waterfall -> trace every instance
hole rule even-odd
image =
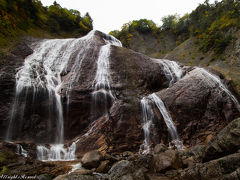
[[[75,58],[72,66],[71,67],[70,72],[66,86],[67,88],[67,92],[66,92],[69,102],[69,96],[70,98],[71,91],[74,85],[79,79],[82,73],[82,64],[84,60],[89,54],[87,53],[91,47],[95,47],[95,39],[94,41],[95,36],[94,36],[96,31],[94,30],[92,30],[92,31],[88,33],[89,34],[79,39],[78,47],[77,48],[79,49]],[[72,56],[74,56],[76,50],[69,49],[72,50]],[[65,66],[65,74],[67,70],[66,71],[67,66]],[[68,61],[68,64],[70,64],[70,61]],[[74,48],[76,48],[75,46]]]
[[[67,74],[69,71],[69,67],[71,68],[68,77],[68,81],[66,83],[68,98],[74,84],[79,78],[81,74],[81,67],[82,63],[85,58],[90,47],[95,47],[96,42],[94,40],[95,31],[91,31],[88,35],[77,39],[64,39],[44,40],[36,45],[32,54],[26,58],[23,66],[19,68],[16,77],[16,91],[14,100],[11,111],[11,116],[6,135],[6,140],[11,141],[16,139],[16,135],[18,130],[20,131],[24,124],[23,120],[27,111],[34,115],[40,110],[33,105],[41,103],[45,99],[49,105],[44,111],[49,112],[43,115],[46,116],[47,122],[48,135],[50,138],[54,136],[55,137],[54,144],[50,145],[50,149],[40,144],[37,148],[38,160],[70,160],[74,159],[75,147],[75,142],[70,147],[66,148],[62,143],[64,142],[64,124],[62,103],[60,94],[61,92],[62,81],[61,76]],[[55,134],[53,134],[53,124],[56,124]],[[18,110],[20,106],[22,110]]]
[[[63,70],[66,63],[66,59],[70,56],[70,52],[66,52],[62,53],[62,50],[71,45],[77,43],[77,40],[71,39],[64,40],[47,40],[42,42],[34,49],[34,53],[26,58],[24,64],[18,71],[16,75],[16,93],[15,98],[12,109],[11,119],[8,128],[6,139],[11,141],[13,138],[12,136],[14,124],[19,114],[17,114],[17,108],[23,103],[23,109],[20,116],[22,119],[24,116],[25,108],[27,101],[30,98],[33,104],[38,102],[35,102],[38,93],[42,93],[47,94],[49,101],[49,105],[53,105],[48,109],[56,109],[57,121],[57,131],[55,139],[56,143],[59,143],[63,141],[63,119],[61,99],[58,93],[59,89],[61,85],[61,76],[60,74]],[[34,109],[30,110],[34,112]]]
[[[153,123],[152,121],[154,117],[154,114],[149,103],[149,100],[145,97],[144,96],[141,100],[141,106],[143,121],[143,122],[144,140],[142,145],[140,147],[140,153],[143,154],[149,154],[151,150],[150,145],[151,147],[150,140],[150,133],[151,127]]]
[[[201,77],[207,84],[209,86],[212,88],[218,87],[216,88],[218,88],[222,91],[226,93],[227,95],[234,103],[239,112],[240,112],[240,105],[238,101],[234,95],[230,92],[217,76],[213,74],[202,68],[195,68],[193,71],[193,73],[196,73],[196,75]]]
[[[74,172],[82,167],[82,164],[80,163],[75,164],[71,165],[72,169],[72,170],[67,173],[70,174]]]
[[[172,146],[171,143],[173,143],[175,147],[179,150],[183,149],[184,148],[183,144],[180,139],[178,135],[177,130],[173,122],[171,117],[166,108],[162,100],[154,93],[147,97],[143,97],[141,101],[141,105],[143,120],[144,126],[143,124],[144,138],[143,144],[140,147],[140,153],[145,154],[149,154],[151,150],[150,147],[151,146],[150,141],[150,134],[152,123],[154,116],[154,114],[151,106],[149,103],[150,99],[156,105],[162,115],[166,125],[168,129],[168,131],[171,137],[172,141],[169,143],[170,147]]]
[[[184,147],[178,135],[177,130],[173,122],[171,117],[166,108],[162,100],[154,93],[150,95],[150,97],[156,105],[161,113],[166,124],[168,129],[169,134],[170,133],[172,140],[172,141],[177,149],[179,149],[179,150],[184,148]]]
[[[64,144],[58,144],[50,145],[50,148],[45,147],[47,146],[39,145],[37,147],[37,154],[38,160],[43,161],[68,161],[75,160],[76,142],[73,142],[71,146],[67,148],[68,147],[64,147]]]
[[[25,157],[28,157],[28,154],[26,150],[19,144],[17,144],[17,147],[16,154],[21,155]]]
[[[101,90],[105,93],[107,93],[107,91],[112,98],[114,97],[111,90],[111,84],[110,86],[111,79],[110,72],[109,74],[110,67],[109,63],[110,59],[111,49],[111,45],[122,47],[122,45],[120,41],[111,36],[108,37],[112,39],[106,40],[105,41],[106,45],[102,46],[100,50],[97,62],[97,68],[96,75],[94,81],[94,86],[95,88],[94,93],[96,93]]]
[[[94,54],[93,51],[99,51],[99,56],[97,62],[97,69],[96,76],[94,80],[94,87],[93,98],[96,102],[101,101],[105,104],[109,103],[109,96],[111,102],[114,97],[110,86],[111,78],[109,72],[109,61],[111,49],[111,45],[122,46],[120,42],[112,36],[101,34],[102,39],[105,44],[101,46],[99,50],[99,46],[100,42],[97,38],[95,29],[83,37],[76,39],[64,39],[44,40],[38,43],[34,48],[33,54],[29,55],[25,60],[24,65],[18,69],[16,76],[16,89],[15,98],[11,110],[11,116],[7,130],[6,139],[8,141],[16,140],[16,137],[22,138],[18,133],[25,125],[24,119],[29,118],[34,118],[36,114],[47,121],[47,133],[45,138],[51,139],[54,142],[48,146],[40,145],[37,148],[38,159],[43,161],[62,160],[70,160],[74,159],[73,155],[75,152],[74,143],[69,147],[64,146],[64,124],[62,100],[60,93],[65,93],[67,98],[67,103],[69,103],[69,99],[72,90],[80,78],[82,73],[82,65],[85,59],[91,58]],[[66,91],[62,92],[62,76],[65,76],[64,86]],[[41,107],[43,103],[45,109],[41,112]],[[102,99],[103,94],[106,98]]]
[[[169,82],[169,86],[171,86],[176,82],[181,79],[181,78],[183,74],[182,68],[174,61],[172,61],[164,59],[151,59],[155,62],[159,64],[163,71],[165,75]]]
[[[115,97],[112,91],[111,84],[110,67],[109,60],[110,62],[111,49],[111,45],[113,45],[121,47],[122,45],[120,41],[116,39],[112,36],[108,36],[106,40],[105,41],[106,45],[103,45],[100,50],[97,62],[97,69],[93,84],[94,88],[94,90],[92,94],[93,103],[92,110],[93,118],[94,120],[101,115],[106,114],[108,110],[109,106],[111,106],[112,102],[114,101]]]
[[[94,94],[98,93],[98,91],[103,91],[101,92],[106,93],[108,92],[111,97],[113,98],[113,95],[111,91],[110,83],[111,79],[109,72],[110,67],[109,66],[109,61],[111,49],[111,44],[107,44],[103,46],[102,46],[100,50],[98,59],[97,64],[97,69],[95,79],[94,78],[95,84],[95,89]],[[105,92],[106,90],[107,92]]]
[[[154,93],[147,97],[143,97],[141,101],[141,108],[142,112],[143,122],[144,139],[143,143],[140,147],[140,153],[144,154],[148,154],[151,150],[150,137],[151,126],[153,126],[152,122],[154,117],[154,114],[150,105],[149,102],[151,100],[155,103],[162,115],[167,126],[172,139],[172,142],[177,149],[183,149],[184,147],[178,136],[176,128],[171,118],[171,117],[167,111],[164,104],[160,98]],[[155,62],[160,65],[165,75],[169,82],[169,86],[171,86],[176,82],[181,79],[183,75],[183,71],[181,67],[174,61],[172,61],[164,59],[151,59]]]

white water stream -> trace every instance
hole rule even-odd
[[[149,154],[151,152],[151,148],[150,135],[151,127],[153,123],[152,121],[154,117],[154,114],[151,107],[149,103],[149,100],[145,97],[144,96],[141,100],[141,105],[143,121],[143,123],[144,139],[143,143],[140,148],[140,153],[143,154]]]
[[[19,144],[17,144],[17,147],[16,154],[21,155],[25,157],[28,157],[28,154],[26,150]]]
[[[37,146],[38,159],[44,161],[73,160],[76,147],[75,142],[69,147],[64,146],[64,128],[63,109],[61,97],[59,93],[61,93],[62,79],[62,75],[67,75],[68,80],[65,83],[67,97],[70,97],[72,88],[79,79],[82,71],[81,69],[84,59],[91,54],[87,53],[91,48],[98,48],[95,34],[95,29],[87,35],[81,38],[75,39],[63,39],[45,40],[36,45],[32,54],[26,58],[23,66],[18,71],[16,75],[16,93],[11,112],[11,116],[5,140],[10,141],[14,140],[13,134],[16,122],[24,119],[24,115],[26,103],[30,91],[32,95],[33,103],[38,94],[40,92],[47,93],[49,104],[49,126],[53,126],[50,124],[55,121],[56,127],[55,131],[50,130],[50,132],[55,133],[55,143],[48,146],[41,145]],[[100,49],[97,65],[97,70],[94,82],[95,86],[95,90],[94,94],[99,91],[106,91],[113,97],[111,90],[110,82],[111,80],[109,72],[109,61],[111,46],[112,45],[122,46],[118,40],[111,36],[106,35],[104,38],[105,44]],[[54,112],[51,111],[55,109],[56,117],[52,117]],[[20,113],[18,109],[21,105],[22,110]]]
[[[240,112],[240,105],[238,101],[235,96],[231,93],[221,81],[219,77],[211,73],[210,72],[203,68],[196,68],[190,73],[194,73],[197,75],[195,76],[200,76],[207,84],[209,86],[212,88],[219,88],[219,90],[225,92],[227,95],[234,103],[239,112]]]
[[[176,149],[180,150],[184,148],[183,144],[180,139],[178,135],[177,131],[172,119],[165,106],[162,100],[154,93],[146,97],[142,98],[141,103],[142,115],[143,119],[143,123],[144,139],[143,143],[140,147],[140,153],[145,154],[149,154],[151,151],[151,144],[150,139],[151,128],[153,125],[153,123],[154,113],[150,103],[153,102],[155,104],[162,115],[163,117],[163,119],[168,129],[168,131],[171,137],[171,142],[170,140],[169,144],[173,143]]]
[[[112,45],[122,47],[122,46],[121,42],[112,36],[109,36],[107,40],[105,40],[106,45],[103,45],[100,50],[97,61],[97,68],[95,77],[93,82],[94,90],[92,94],[92,104],[93,102],[92,108],[93,120],[97,119],[99,115],[99,110],[101,114],[102,115],[107,114],[108,108],[109,105],[113,103],[115,96],[112,90],[111,85],[110,64],[111,51],[111,47]]]
[[[171,86],[176,82],[181,79],[181,78],[183,75],[183,71],[181,67],[174,61],[172,61],[164,59],[151,59],[155,62],[158,63],[164,72],[165,75],[169,82],[169,86]]]
[[[180,150],[184,148],[183,144],[180,139],[178,135],[177,130],[172,119],[170,114],[168,112],[163,102],[160,97],[154,93],[150,95],[150,97],[156,105],[161,113],[166,124],[168,129],[169,134],[170,133],[172,141],[177,149]]]

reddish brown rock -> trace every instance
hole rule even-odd
[[[194,145],[205,141],[206,137],[210,134],[214,135],[227,125],[231,121],[235,118],[239,116],[240,114],[236,107],[227,94],[223,91],[216,85],[214,88],[208,85],[208,82],[203,78],[196,76],[196,69],[195,72],[191,71],[184,78],[180,80],[172,86],[157,93],[158,96],[162,99],[172,118],[176,126],[181,139],[183,139],[183,143],[186,144]],[[163,136],[167,134],[167,129],[160,113],[158,117],[160,120],[157,125],[160,133],[160,137],[164,142],[168,142],[168,136]],[[232,105],[231,110],[227,112],[232,114],[228,116],[225,116],[225,107],[229,105],[230,101]],[[226,87],[231,88],[227,82],[222,79],[223,84],[225,81]]]
[[[140,99],[154,92],[162,99],[172,118],[176,126],[181,139],[183,139],[184,145],[192,145],[203,142],[209,134],[213,135],[224,127],[236,117],[240,115],[236,108],[225,93],[221,92],[215,87],[210,88],[206,84],[203,79],[191,74],[193,69],[188,67],[183,67],[184,71],[188,72],[185,77],[169,87],[169,82],[160,65],[145,55],[121,47],[111,46],[110,60],[111,90],[116,98],[114,102],[107,99],[107,116],[102,110],[103,107],[93,108],[92,94],[94,90],[94,80],[96,72],[99,52],[100,47],[105,44],[105,40],[109,36],[97,31],[93,39],[94,45],[90,44],[81,65],[81,74],[79,78],[72,86],[72,90],[68,102],[65,93],[68,89],[67,84],[71,74],[70,70],[76,57],[76,53],[72,56],[66,72],[62,73],[63,87],[58,91],[62,95],[64,122],[64,134],[66,142],[70,142],[78,139],[77,146],[77,155],[80,156],[93,149],[97,149],[104,154],[107,152],[121,152],[129,150],[137,152],[144,139],[142,127],[143,123],[140,104]],[[16,131],[14,137],[24,140],[39,142],[54,142],[55,136],[50,133],[56,132],[56,122],[54,118],[53,122],[48,122],[47,116],[49,101],[44,91],[39,94],[39,103],[31,104],[33,98],[29,98],[25,110],[26,115],[19,124],[13,127]],[[1,129],[7,129],[7,123],[9,120],[9,111],[14,95],[14,84],[15,68],[22,64],[23,60],[22,58],[18,61],[11,61],[12,65],[6,66],[0,69],[0,96],[2,100],[0,104],[0,125]],[[167,129],[166,125],[159,110],[153,105],[155,130],[151,131],[152,145],[162,143],[168,144],[170,138]],[[233,92],[230,83],[217,73],[223,83]],[[0,137],[3,137],[6,132],[1,131]],[[20,105],[18,109],[21,112],[24,108]],[[31,114],[33,108],[36,109],[35,114]],[[51,124],[51,128],[47,128],[49,123]],[[16,55],[20,51],[14,51]],[[52,113],[53,117],[57,114]]]
[[[182,163],[177,152],[173,150],[168,150],[166,151],[158,154],[154,154],[152,160],[152,167],[155,173],[156,172],[163,172],[167,170],[168,169],[178,169],[182,167]]]

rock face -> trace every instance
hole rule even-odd
[[[240,148],[240,118],[237,119],[233,121],[226,127],[216,136],[208,143],[204,149],[204,154],[203,152],[201,159],[202,157],[203,161],[208,161],[214,159],[220,158],[220,157],[234,153],[236,153]]]
[[[165,170],[173,168],[178,169],[182,166],[180,161],[179,160],[178,155],[175,151],[171,150],[166,150],[168,151],[162,152],[163,153],[153,155],[152,166],[155,172],[158,172],[165,171]]]
[[[147,33],[140,33],[136,31],[136,32],[133,33],[133,35],[130,40],[129,44],[129,48],[133,50],[141,53],[146,54],[152,57],[156,57],[163,56],[165,53],[170,51],[174,49],[177,45],[177,38],[175,34],[170,32],[165,32],[160,38],[156,38],[151,32]]]
[[[194,167],[187,169],[182,172],[180,176],[180,179],[188,180],[193,179],[207,179],[220,178],[225,179],[224,176],[227,177],[232,177],[233,179],[237,179],[239,178],[238,173],[238,169],[240,166],[240,154],[238,153],[221,158],[210,162],[194,166]]]
[[[239,116],[239,112],[236,105],[232,101],[225,91],[224,91],[216,84],[203,73],[201,69],[194,69],[186,74],[184,77],[172,86],[157,93],[158,96],[161,97],[170,112],[173,119],[176,125],[181,138],[184,140],[184,144],[191,144],[193,145],[205,141],[206,137],[210,134],[214,134],[224,127],[233,119]],[[224,83],[229,84],[226,80],[222,79]],[[165,126],[164,124],[160,124],[161,127]]]
[[[110,48],[108,73],[110,85],[104,89],[97,89],[100,99],[106,98],[106,102],[98,101],[93,101],[94,95],[96,91],[96,77],[101,49],[109,42],[113,42],[116,40],[96,30],[89,39],[81,40],[76,45],[74,53],[69,56],[68,63],[60,75],[62,83],[57,93],[61,96],[61,101],[63,109],[64,129],[64,139],[69,142],[75,140],[77,145],[77,155],[80,156],[84,153],[97,148],[101,153],[112,152],[122,152],[128,150],[138,152],[139,148],[143,141],[144,137],[142,127],[143,123],[142,114],[140,103],[141,98],[155,92],[157,96],[161,98],[173,120],[177,128],[179,134],[185,145],[193,145],[204,141],[208,135],[214,134],[220,130],[236,117],[240,115],[234,102],[227,93],[223,91],[218,83],[213,83],[199,72],[197,69],[180,65],[182,69],[182,79],[170,85],[169,75],[161,64],[162,60],[156,60],[139,53],[111,44]],[[43,115],[48,109],[48,101],[40,95],[41,103],[36,102],[34,106],[37,110],[32,114],[30,108],[26,111],[23,120],[25,126],[20,124],[15,126],[19,133],[19,138],[40,142],[52,142],[55,135],[49,135],[50,132],[56,131],[57,127],[56,118],[52,118],[53,123],[49,122],[47,118]],[[11,78],[0,75],[2,92],[1,90],[0,96],[4,99],[1,103],[0,124],[1,129],[7,129],[7,123],[10,117],[6,108],[6,104],[11,104],[14,94],[14,72],[11,73]],[[166,125],[161,114],[155,105],[152,104],[155,116],[154,122],[156,133],[151,132],[151,138],[154,139],[154,144],[163,143],[168,144],[170,138],[169,137]],[[230,83],[219,73],[212,72],[216,78],[234,93]],[[57,56],[58,61],[64,56],[63,52],[68,52],[67,44],[59,49]],[[11,91],[11,97],[7,100],[6,95]],[[19,67],[23,59],[19,63],[14,67]],[[1,74],[8,71],[1,69]],[[6,133],[1,131],[1,138]],[[73,83],[69,84],[73,78],[75,78]],[[15,69],[11,67],[11,72]],[[72,76],[77,72],[77,76]],[[15,54],[20,51],[14,51]]]
[[[9,114],[11,113],[10,111],[12,104],[13,99],[15,95],[15,75],[17,71],[17,67],[18,68],[23,65],[24,61],[24,58],[31,54],[33,52],[29,45],[37,40],[29,38],[24,38],[24,40],[16,45],[8,55],[6,55],[0,59],[2,64],[0,64],[0,92],[1,90],[0,96],[1,100],[0,105],[0,126],[1,128],[6,130],[7,129],[10,118]],[[2,139],[6,134],[5,130],[1,130],[0,135],[0,139]]]
[[[114,180],[120,179],[120,177],[125,176],[123,175],[128,176],[126,175],[131,176],[128,174],[132,173],[132,172],[134,168],[132,163],[126,160],[121,160],[123,161],[120,161],[113,165],[113,166],[109,171],[110,177]]]

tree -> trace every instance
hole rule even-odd
[[[180,17],[176,14],[174,15],[169,15],[162,18],[162,23],[163,21],[162,28],[164,30],[174,30],[176,27],[177,22],[179,18]]]

